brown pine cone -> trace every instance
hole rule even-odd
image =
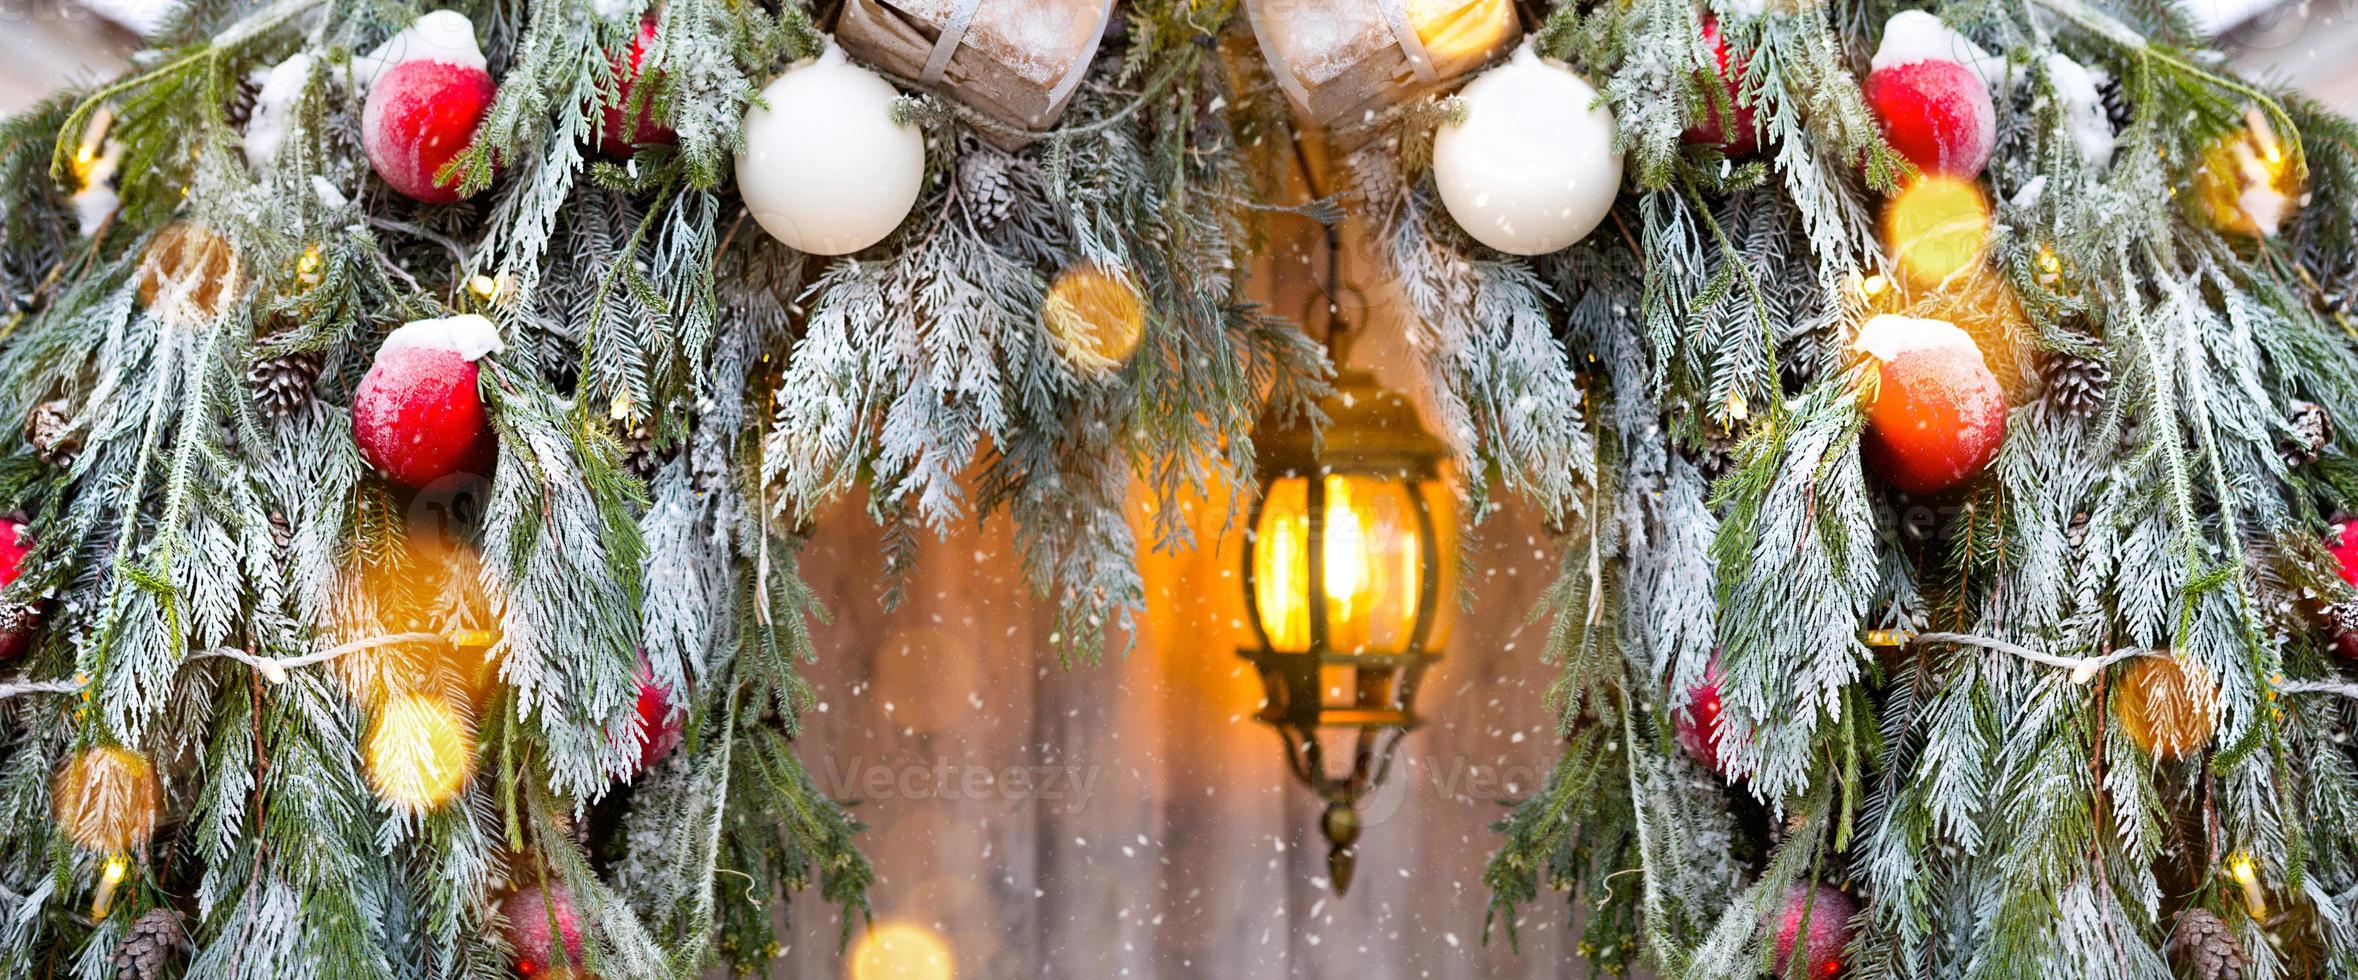
[[[74,430],[73,407],[62,398],[39,403],[30,415],[27,422],[28,440],[44,462],[61,467],[70,466],[82,448],[82,437]]]
[[[2280,439],[2277,448],[2281,459],[2289,466],[2301,466],[2315,461],[2332,441],[2334,432],[2331,418],[2322,406],[2312,402],[2297,401],[2292,403],[2288,412],[2289,431],[2286,436]]]
[[[2215,914],[2198,906],[2178,913],[2166,950],[2183,975],[2200,980],[2242,980],[2249,967],[2249,958],[2227,925]]]
[[[278,356],[258,358],[249,367],[248,378],[257,407],[267,418],[281,419],[300,411],[312,401],[318,377],[324,365],[324,356],[318,351],[296,350]]]
[[[182,954],[190,948],[190,943],[179,914],[167,907],[157,907],[140,916],[130,927],[110,958],[120,980],[156,980],[165,976]]]
[[[2047,395],[2057,407],[2072,417],[2083,418],[2093,415],[2103,407],[2110,394],[2111,374],[2108,364],[2100,358],[2085,357],[2055,350],[2044,355],[2043,373],[2047,382]]]

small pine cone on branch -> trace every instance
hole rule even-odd
[[[2287,466],[2296,467],[2315,462],[2332,441],[2334,432],[2331,418],[2322,405],[2306,401],[2294,401],[2287,415],[2290,430],[2278,443],[2278,453]]]
[[[143,914],[130,926],[110,959],[120,980],[158,980],[168,975],[176,960],[191,947],[179,914],[168,907],[158,907]]]
[[[75,431],[72,407],[62,398],[41,403],[32,412],[27,422],[28,440],[44,462],[61,467],[70,466],[82,448],[82,437]]]
[[[272,357],[257,358],[249,368],[248,377],[258,409],[268,418],[281,419],[298,412],[311,402],[325,360],[319,351],[299,350]]]
[[[2072,417],[2085,418],[2102,408],[2110,395],[2111,377],[2110,367],[2102,360],[2059,351],[2045,355],[2042,373],[2047,381],[2047,394],[2057,407]]]
[[[2242,980],[2251,962],[2231,930],[2216,914],[2197,906],[2178,913],[2167,947],[2168,954],[2185,976],[2201,980]]]
[[[958,165],[957,184],[969,212],[978,225],[988,228],[1005,221],[1012,213],[1016,191],[1013,171],[1019,164],[1013,157],[978,143],[965,148]]]
[[[626,469],[642,481],[652,480],[661,467],[663,461],[655,451],[652,429],[645,420],[633,421],[617,421],[618,436],[624,452],[623,461]]]

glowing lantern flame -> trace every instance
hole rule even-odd
[[[1332,473],[1324,477],[1324,534],[1320,550],[1330,650],[1403,649],[1415,627],[1426,560],[1409,489],[1400,483]],[[1256,600],[1272,650],[1306,652],[1311,642],[1308,481],[1294,477],[1272,483],[1253,544]]]

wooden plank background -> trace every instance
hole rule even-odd
[[[878,603],[880,536],[853,502],[823,514],[805,569],[836,618],[817,631],[822,660],[808,671],[826,706],[808,715],[800,752],[824,786],[850,788],[880,880],[873,896],[879,920],[916,922],[949,942],[960,978],[1432,978],[1584,976],[1563,926],[1567,906],[1553,894],[1523,909],[1521,954],[1482,938],[1488,891],[1480,881],[1506,801],[1534,792],[1559,746],[1541,700],[1552,670],[1539,661],[1546,625],[1529,618],[1556,569],[1559,547],[1532,513],[1511,507],[1481,526],[1468,568],[1475,594],[1418,697],[1426,725],[1403,740],[1393,776],[1369,804],[1351,892],[1332,892],[1316,797],[1286,770],[1280,738],[1253,717],[1263,697],[1257,676],[1234,652],[1250,639],[1241,592],[1240,534],[1225,533],[1225,495],[1191,512],[1201,546],[1191,553],[1142,555],[1149,600],[1129,654],[1065,670],[1050,651],[1055,610],[1024,587],[1004,520],[928,541],[904,606],[887,613]],[[1253,279],[1273,311],[1300,311],[1323,249],[1311,228],[1283,234]],[[1350,360],[1411,391],[1415,373],[1401,339],[1401,303],[1375,283],[1362,283],[1377,297]],[[808,900],[795,907],[795,943],[774,976],[843,976],[834,911]],[[1072,767],[1077,774],[1023,793],[964,783],[1016,767]],[[1143,528],[1147,502],[1136,500],[1132,523]],[[1363,254],[1345,268],[1376,269]]]
[[[1400,768],[1370,806],[1353,890],[1336,897],[1328,883],[1316,799],[1285,770],[1278,737],[1251,717],[1261,698],[1258,681],[1233,651],[1244,630],[1233,537],[1197,553],[1147,558],[1150,605],[1129,655],[1064,670],[1048,650],[1055,611],[1023,588],[1003,522],[926,545],[917,582],[903,607],[887,613],[875,601],[879,540],[855,507],[829,515],[806,567],[837,618],[818,632],[823,660],[808,671],[826,705],[810,715],[801,754],[830,793],[843,786],[870,830],[862,840],[881,877],[874,894],[879,920],[916,921],[950,942],[961,977],[1433,978],[1582,975],[1566,953],[1558,898],[1525,908],[1522,954],[1482,942],[1483,871],[1504,799],[1529,793],[1552,760],[1556,741],[1540,700],[1549,672],[1537,659],[1544,626],[1525,622],[1554,568],[1554,545],[1524,513],[1510,512],[1486,524],[1473,570],[1484,582],[1419,699],[1428,723],[1401,744]],[[834,912],[809,900],[795,908],[796,944],[776,976],[839,976]],[[1015,766],[1075,767],[1078,776],[1039,782],[1030,793],[994,781]]]

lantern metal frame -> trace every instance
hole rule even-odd
[[[1440,524],[1429,490],[1445,481],[1449,448],[1425,429],[1412,404],[1364,372],[1346,370],[1320,408],[1330,422],[1320,431],[1306,419],[1266,420],[1255,435],[1259,489],[1246,527],[1257,536],[1275,483],[1296,477],[1305,481],[1306,602],[1309,631],[1305,649],[1277,651],[1263,621],[1254,546],[1242,549],[1245,600],[1256,646],[1239,649],[1239,655],[1256,667],[1267,697],[1258,718],[1278,732],[1290,770],[1326,804],[1319,823],[1329,845],[1328,866],[1338,894],[1348,890],[1355,868],[1355,847],[1361,830],[1358,804],[1390,774],[1399,742],[1420,724],[1414,701],[1425,672],[1441,656],[1432,643],[1441,611],[1441,583],[1452,555],[1442,554]],[[1402,487],[1413,507],[1420,562],[1413,623],[1407,644],[1396,650],[1339,650],[1332,645],[1326,591],[1327,476],[1343,476]],[[1327,745],[1321,734],[1339,734],[1350,740],[1348,771],[1330,772]],[[1352,671],[1343,701],[1329,703],[1323,675],[1336,666]]]

